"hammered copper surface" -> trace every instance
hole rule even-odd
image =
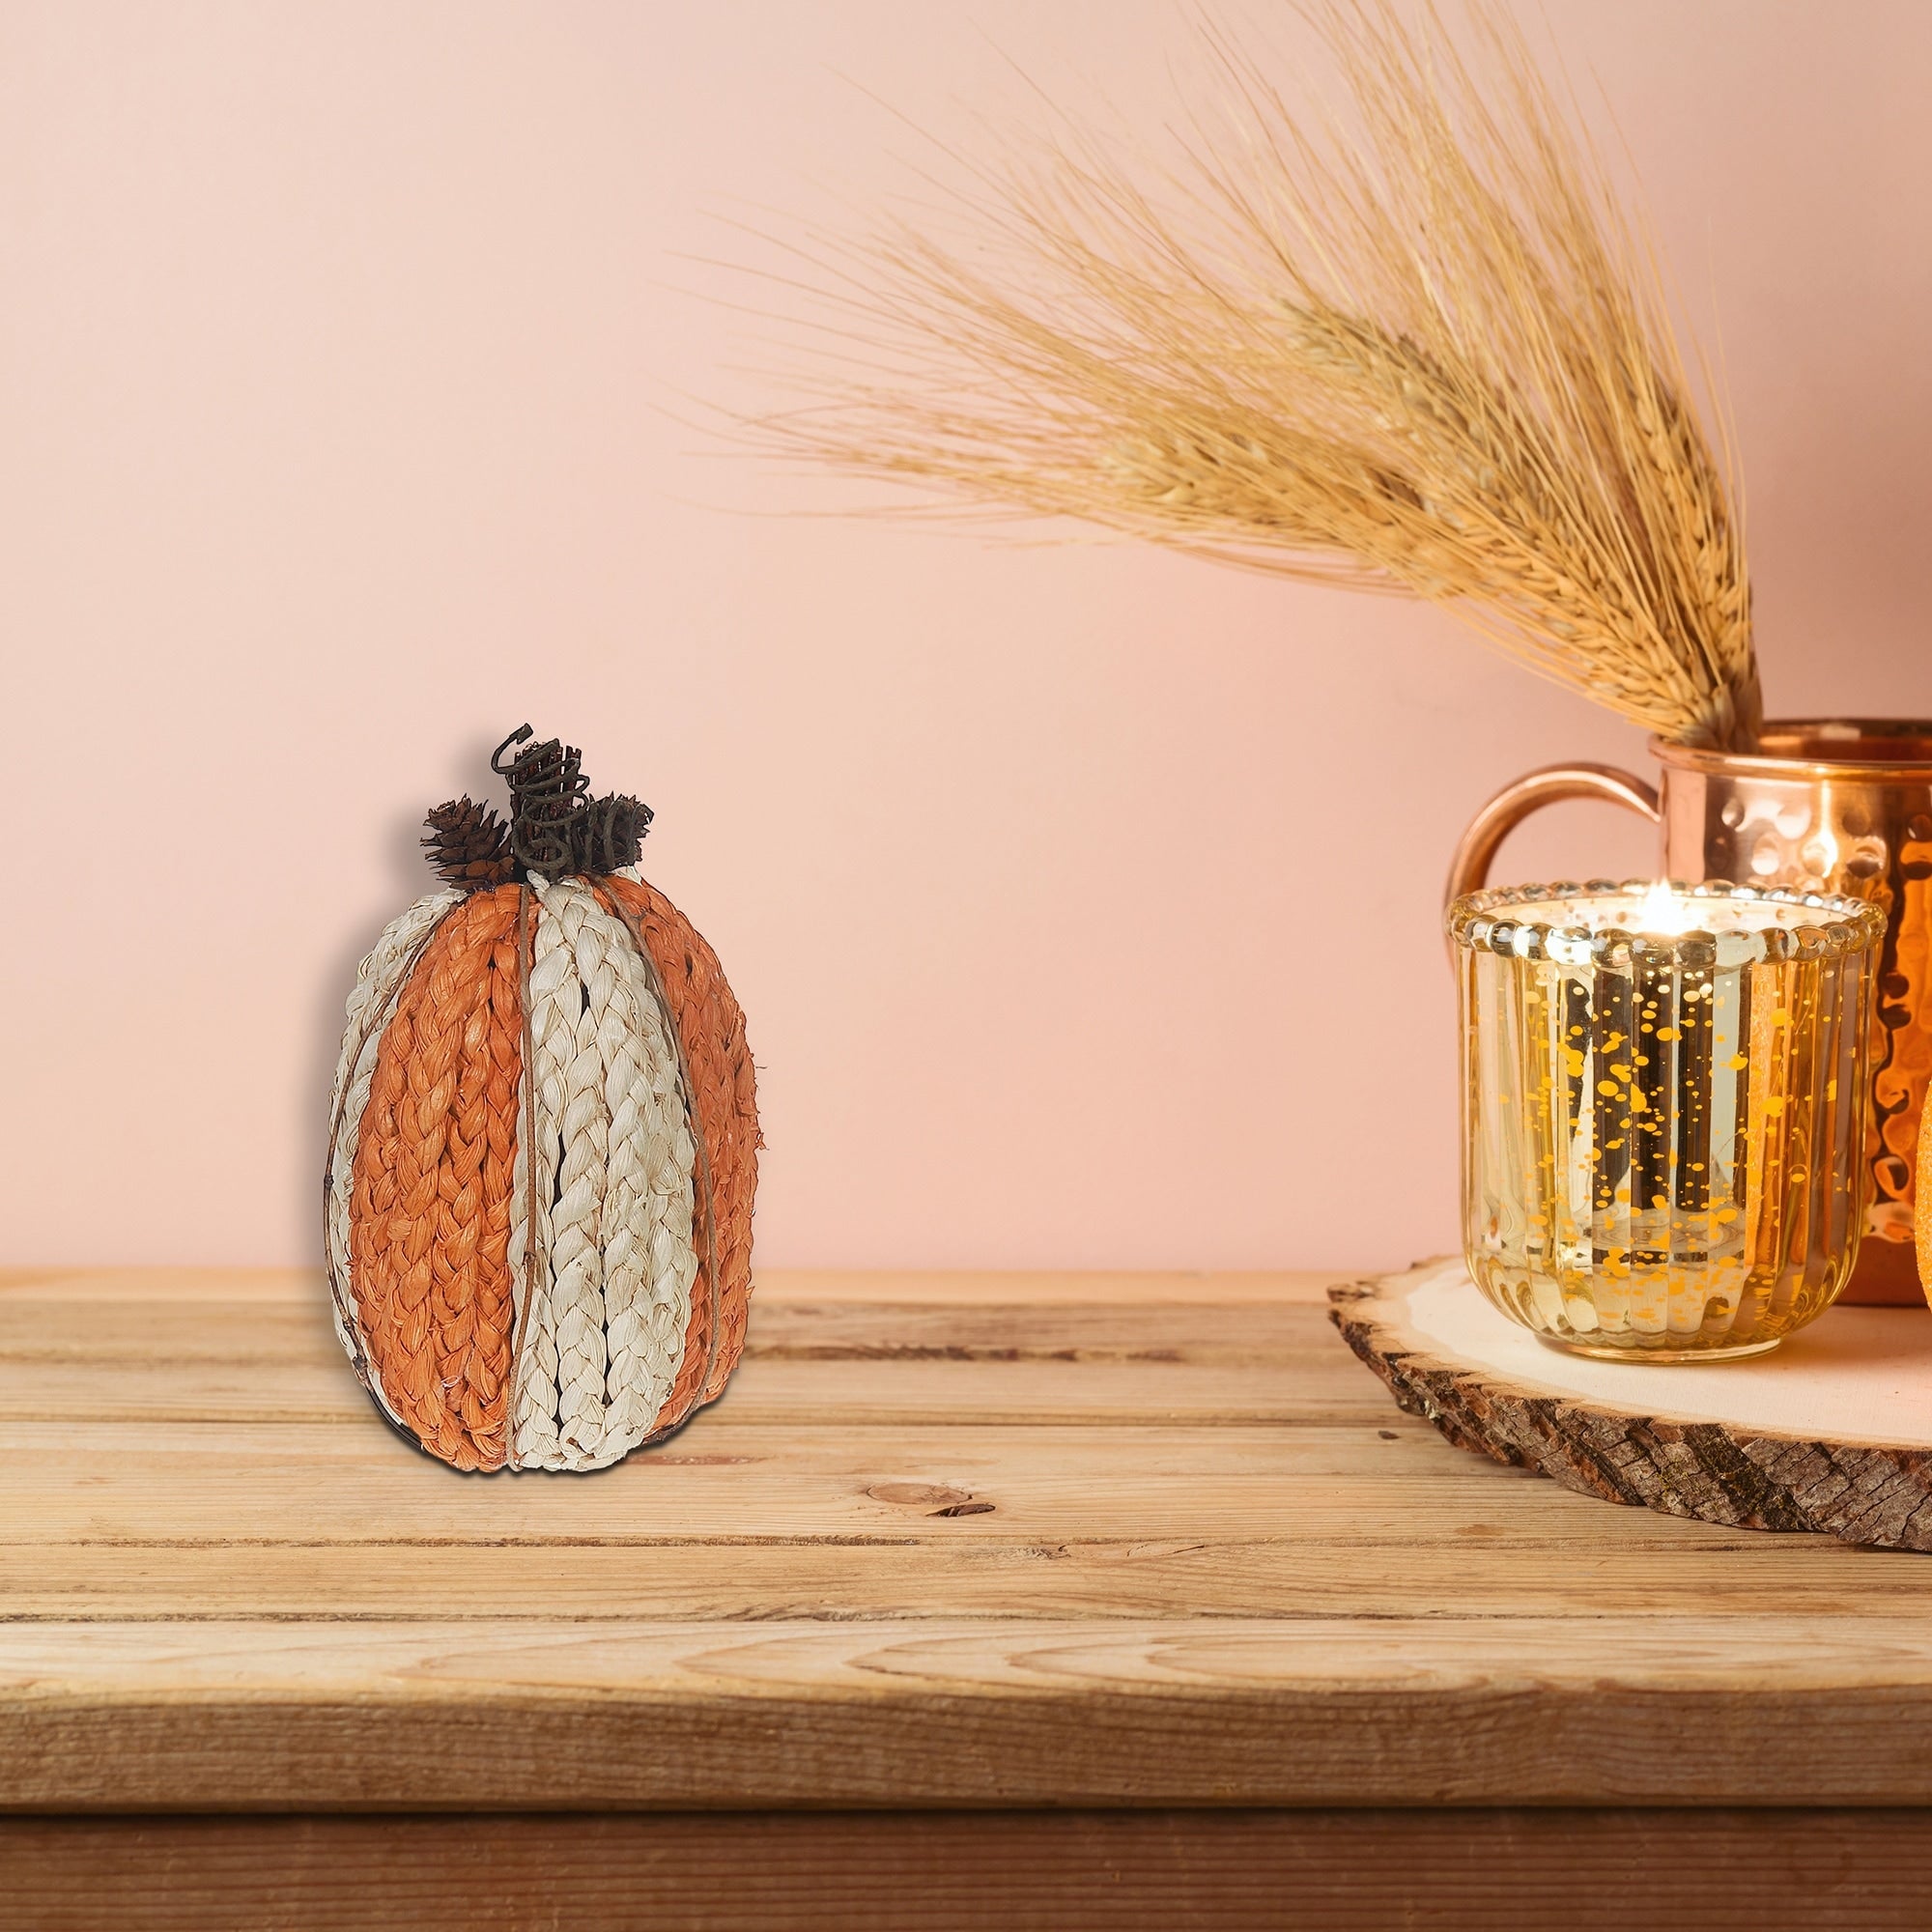
[[[1837,893],[1876,901],[1886,909],[1888,924],[1880,970],[1871,1109],[1866,1123],[1864,1176],[1870,1192],[1859,1263],[1843,1300],[1912,1301],[1920,1293],[1913,1236],[1916,1151],[1932,1062],[1932,720],[1769,721],[1754,753],[1737,754],[1651,741],[1662,767],[1660,875]],[[1555,796],[1597,795],[1651,816],[1643,781],[1609,768],[1568,766],[1518,780],[1480,812],[1459,850],[1450,880],[1451,896],[1483,886],[1490,859],[1508,828]],[[1575,780],[1587,770],[1597,782],[1545,785],[1546,776]]]
[[[1851,720],[1772,724],[1752,756],[1718,754],[1652,741],[1662,767],[1663,863],[1667,872],[1701,865],[1706,876],[1843,894],[1881,903],[1888,916],[1873,1048],[1875,1068],[1864,1148],[1871,1193],[1855,1290],[1896,1286],[1911,1293],[1917,1282],[1913,1210],[1917,1146],[1932,1061],[1932,722]]]

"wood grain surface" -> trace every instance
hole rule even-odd
[[[1932,1834],[1919,1811],[1627,1810],[1613,1816],[1564,1811],[1268,1811],[1227,1810],[660,1814],[0,1820],[0,1883],[16,1923],[36,1931],[363,1932],[372,1927],[461,1928],[461,1932],[843,1932],[875,1927],[903,1932],[1249,1932],[1279,1926],[1317,1932],[1493,1932],[1509,1926],[1554,1932],[1849,1932],[1922,1925],[1932,1886]]]
[[[1859,1336],[1858,1377],[1820,1378],[1784,1356],[1738,1364],[1645,1371],[1631,1365],[1590,1365],[1588,1393],[1562,1384],[1565,1358],[1529,1341],[1480,1301],[1460,1263],[1424,1264],[1403,1275],[1331,1288],[1334,1323],[1356,1355],[1386,1383],[1402,1409],[1428,1418],[1448,1441],[1506,1464],[1539,1471],[1570,1489],[1610,1502],[1760,1532],[1816,1532],[1873,1548],[1932,1552],[1932,1401],[1920,1357],[1925,1310],[1861,1311],[1845,1331]],[[1449,1339],[1429,1325],[1424,1309],[1483,1317]],[[1879,1410],[1918,1431],[1917,1441],[1883,1440],[1873,1419]],[[1836,1403],[1791,1402],[1792,1375],[1812,1376],[1798,1387],[1840,1390]],[[1805,1409],[1804,1431],[1777,1417]],[[1442,1300],[1446,1266],[1457,1300]]]
[[[417,1454],[377,1420],[336,1351],[319,1282],[304,1276],[12,1271],[0,1277],[0,1800],[6,1882],[70,1868],[96,1917],[31,1923],[122,1922],[115,1887],[188,1901],[152,1923],[374,1924],[329,1891],[349,1841],[407,1904],[422,1813],[450,1812],[451,1847],[488,1842],[511,1898],[570,1833],[591,1831],[646,1899],[671,1845],[709,1870],[766,1860],[776,1916],[733,1919],[701,1875],[653,1924],[1252,1923],[1257,1889],[1335,1898],[1354,1860],[1360,1911],[1306,1923],[1459,1923],[1402,1912],[1397,1871],[1440,1869],[1452,1903],[1492,1881],[1486,1924],[1545,1923],[1549,1885],[1657,1849],[1650,1902],[1715,1926],[1684,1818],[1760,1874],[1793,1842],[1768,1807],[1856,1807],[1858,1822],[1815,1842],[1871,1849],[1814,1871],[1812,1924],[1870,1924],[1917,1866],[1900,1851],[1932,1796],[1932,1563],[1619,1509],[1448,1446],[1356,1362],[1327,1321],[1325,1277],[768,1277],[742,1369],[723,1401],[660,1448],[593,1477],[462,1477]],[[1061,1907],[973,1920],[969,1842],[989,1845]],[[866,1873],[818,1883],[856,1858],[873,1874],[921,1873],[930,1909],[895,1918]],[[221,1918],[274,1859],[295,1875],[272,1918]],[[1534,1879],[1522,1916],[1501,1913],[1493,1881],[1505,1849]],[[624,1923],[587,1890],[573,1912],[472,1923]],[[1112,1920],[1066,1904],[1055,1871],[1122,1902]],[[673,1814],[730,1810],[736,1840]],[[1584,1829],[1565,1807],[1614,1807],[1624,1822]],[[773,1815],[800,1805],[841,1814],[819,1830]],[[1067,1812],[1056,1840],[1015,1806]],[[1394,1866],[1361,1833],[1408,1834]],[[1122,1838],[1109,1808],[1144,1810],[1146,1832]]]

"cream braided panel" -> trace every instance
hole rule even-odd
[[[516,1372],[516,1400],[512,1465],[558,1468],[572,1466],[558,1437],[558,1358],[555,1328],[556,1311],[551,1282],[554,1262],[552,1236],[564,1109],[565,1069],[583,995],[559,923],[539,913],[535,923],[530,972],[526,999],[532,1057],[525,1077],[530,1084],[530,1104],[526,1112],[527,1150],[519,1144],[518,1199],[535,1202],[535,1223],[512,1234],[511,1265],[518,1282],[530,1284]],[[541,904],[549,887],[539,874],[530,874],[529,887]],[[538,1244],[534,1267],[528,1264],[527,1245]]]
[[[611,1117],[611,1174],[603,1228],[609,1351],[605,1461],[614,1460],[645,1439],[668,1399],[683,1360],[698,1262],[694,1237],[696,1149],[680,1076],[681,1064],[651,977],[622,923],[594,902],[584,929],[596,932],[615,974],[614,994],[600,1033]]]
[[[531,877],[539,907],[528,995],[533,1057],[536,1186],[541,1252],[519,1357],[515,1464],[581,1470],[612,1462],[642,1438],[676,1376],[697,1264],[691,1235],[694,1154],[673,1050],[623,927],[577,881]]]
[[[422,945],[445,914],[463,898],[459,892],[447,890],[422,897],[388,924],[361,964],[346,1004],[346,1024],[332,1085],[329,1117],[332,1126],[326,1216],[326,1237],[331,1283],[331,1312],[337,1335],[353,1361],[365,1362],[367,1353],[360,1335],[351,1334],[350,1204],[357,1138],[388,1010]],[[391,1417],[394,1413],[377,1386],[375,1392]]]
[[[610,1114],[604,1085],[598,1028],[613,992],[614,968],[593,949],[583,946],[583,889],[574,881],[562,881],[539,895],[545,914],[556,921],[571,954],[581,991],[565,1046],[557,1198],[550,1213],[551,1290],[556,1337],[558,1435],[574,1466],[594,1461],[603,1435],[607,1350],[604,1322],[604,1260],[599,1238],[609,1170]]]

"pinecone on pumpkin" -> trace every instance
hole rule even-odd
[[[641,853],[641,841],[654,816],[650,808],[635,798],[622,795],[609,795],[587,801],[582,810],[571,819],[572,871],[584,874],[611,873],[639,863]]]
[[[427,835],[421,841],[435,869],[448,884],[469,892],[509,882],[513,871],[507,828],[500,823],[494,808],[480,806],[467,796],[434,808],[426,816]]]

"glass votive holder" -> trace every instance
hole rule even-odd
[[[1455,901],[1446,916],[1460,977],[1464,1142],[1464,1253],[1477,1285],[1493,1304],[1549,1344],[1592,1356],[1657,1363],[1722,1360],[1765,1351],[1827,1308],[1849,1276],[1864,1216],[1862,1137],[1883,911],[1865,901],[1781,890],[1603,881],[1479,892]]]

